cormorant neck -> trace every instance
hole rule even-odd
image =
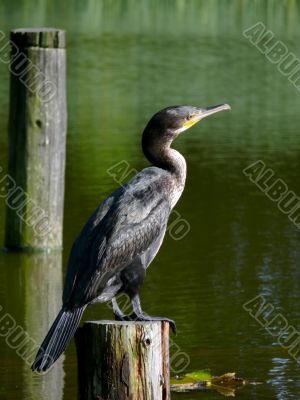
[[[171,148],[171,146],[174,136],[170,134],[166,133],[159,134],[158,132],[149,130],[145,130],[142,137],[142,148],[144,153],[146,157],[153,165],[163,169],[171,173],[177,181],[178,185],[183,187],[185,183],[186,175],[186,163],[184,157],[176,150]]]

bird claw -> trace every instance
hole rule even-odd
[[[161,321],[168,322],[174,335],[178,334],[177,333],[177,329],[174,320],[167,318],[154,316],[150,316],[146,314],[140,314],[138,315],[134,313],[133,313],[129,315],[123,315],[115,314],[115,320],[120,321]]]
[[[130,319],[125,319],[128,317],[126,315],[116,314],[114,314],[116,322],[117,321],[125,321],[127,320],[127,321]]]
[[[176,325],[174,321],[174,320],[167,318],[163,317],[151,316],[146,314],[142,314],[138,315],[134,313],[129,316],[129,317],[131,321],[161,321],[168,322],[175,336],[177,333]]]

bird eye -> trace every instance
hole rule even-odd
[[[192,117],[192,115],[189,115],[185,118],[188,120],[190,120]]]

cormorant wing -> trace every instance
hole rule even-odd
[[[171,208],[169,202],[160,188],[161,178],[161,172],[157,175],[154,168],[147,168],[135,177],[126,185],[121,187],[102,203],[91,217],[76,240],[71,252],[65,284],[63,300],[69,307],[87,304],[99,296],[107,283],[112,277],[128,265],[138,256],[143,254],[165,231]]]

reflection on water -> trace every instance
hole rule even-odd
[[[186,190],[176,209],[191,225],[189,235],[177,242],[167,236],[161,251],[149,270],[142,294],[142,304],[149,314],[166,315],[176,320],[179,332],[174,342],[192,358],[188,370],[210,368],[215,375],[234,370],[240,376],[266,383],[239,391],[236,397],[266,399],[298,398],[300,367],[241,306],[260,293],[281,312],[293,326],[299,327],[300,306],[299,231],[257,187],[244,176],[243,169],[260,158],[299,196],[300,99],[297,90],[241,34],[244,29],[260,20],[299,57],[299,1],[291,0],[283,2],[247,0],[168,1],[154,0],[149,7],[148,2],[135,0],[73,2],[72,8],[59,0],[35,3],[27,0],[18,5],[1,1],[0,12],[5,17],[2,28],[7,33],[11,27],[53,25],[68,29],[68,84],[69,118],[63,265],[65,266],[72,241],[86,219],[99,202],[117,186],[106,170],[123,159],[138,170],[148,165],[140,151],[140,134],[149,117],[157,110],[168,105],[185,103],[203,106],[226,102],[232,106],[232,111],[205,120],[182,136],[174,146],[188,158],[188,176]],[[32,261],[23,261],[22,255],[0,254],[0,303],[38,339],[43,336],[59,306],[61,288],[58,274],[50,278],[49,264],[40,268]],[[0,341],[1,370],[0,379],[0,396],[5,393],[6,398],[46,398],[52,391],[59,400],[62,389],[62,366],[58,365],[52,370],[58,386],[44,394],[52,384],[33,377],[13,351]],[[65,359],[64,400],[76,397],[76,362],[74,348],[71,344]],[[0,130],[5,134],[8,108],[8,73],[6,65],[0,65]],[[112,318],[108,307],[95,306],[86,311],[84,318]],[[0,137],[0,165],[6,166],[7,140],[3,133]],[[203,394],[172,395],[174,399],[203,399]],[[0,240],[3,244],[3,227],[4,203],[0,202]],[[205,394],[205,398],[219,398],[219,394]]]
[[[1,317],[8,313],[7,321],[12,330],[2,330],[2,334],[4,358],[11,367],[10,373],[19,378],[11,382],[13,386],[17,383],[22,389],[24,399],[39,399],[60,400],[63,396],[64,373],[63,368],[63,357],[58,363],[47,375],[39,375],[31,371],[30,367],[39,345],[44,337],[61,306],[62,280],[62,258],[60,253],[42,254],[19,254],[3,255],[6,264],[2,263],[1,280],[2,289],[1,294],[1,304],[3,308]],[[13,389],[6,388],[3,394],[13,393]]]

